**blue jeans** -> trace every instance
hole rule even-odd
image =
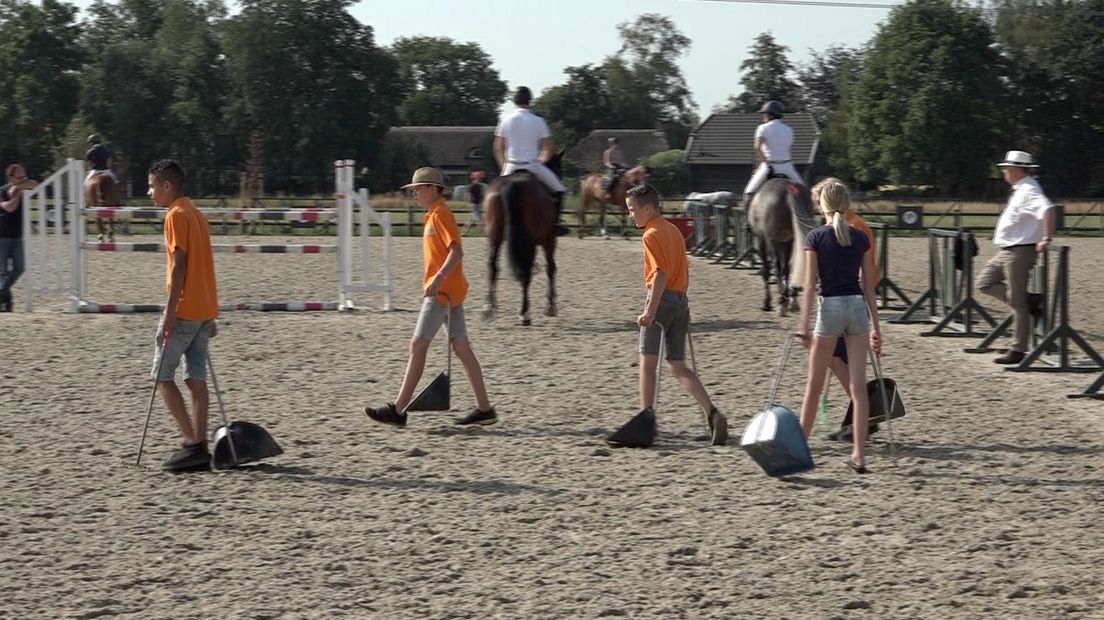
[[[0,301],[10,300],[10,290],[24,271],[23,238],[0,238]]]

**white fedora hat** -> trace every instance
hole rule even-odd
[[[997,165],[1001,167],[1011,167],[1034,168],[1038,167],[1032,155],[1028,152],[1017,150],[1011,150],[1006,153],[1005,160]]]

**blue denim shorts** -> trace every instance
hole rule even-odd
[[[817,337],[837,337],[843,335],[861,335],[869,332],[869,318],[865,301],[862,295],[850,295],[847,296],[820,297],[814,333]]]
[[[163,319],[159,321],[155,339],[155,350],[151,377],[159,381],[173,381],[182,356],[185,360],[185,379],[196,379],[202,381],[206,379],[208,347],[212,321],[195,321],[179,319],[175,331],[171,334],[167,348],[163,342]]]

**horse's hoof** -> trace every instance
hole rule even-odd
[[[553,317],[557,316],[557,312],[558,312],[556,307],[555,308],[554,306],[546,308],[544,315],[549,317]]]
[[[531,322],[530,318],[526,317],[523,317],[519,318],[519,325],[524,326],[530,326]]]
[[[762,310],[768,312],[772,310],[772,305],[769,303],[764,303],[761,307]]]

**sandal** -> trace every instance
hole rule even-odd
[[[864,474],[869,473],[869,471],[864,464],[854,462],[850,456],[845,460],[846,465],[852,469],[856,473],[860,474]]]

